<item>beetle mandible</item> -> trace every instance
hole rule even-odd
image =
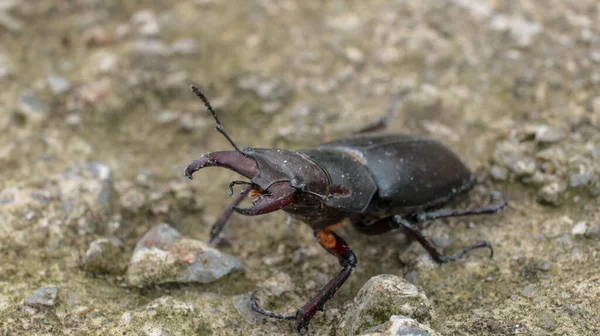
[[[354,137],[324,143],[313,149],[294,150],[251,148],[240,149],[225,131],[205,95],[194,85],[192,90],[203,103],[215,119],[217,129],[235,150],[206,153],[190,163],[184,174],[191,179],[194,172],[206,167],[220,167],[230,169],[246,177],[250,181],[231,181],[228,195],[233,196],[233,185],[245,185],[211,228],[210,243],[214,242],[234,211],[248,217],[282,210],[312,226],[317,241],[325,250],[337,258],[342,269],[312,299],[293,314],[280,314],[260,308],[255,290],[251,296],[251,306],[254,311],[272,318],[296,321],[298,331],[305,330],[312,318],[347,280],[358,262],[348,243],[332,230],[344,220],[348,218],[360,232],[369,235],[378,235],[400,228],[423,246],[435,262],[442,264],[457,260],[473,249],[488,247],[492,258],[494,249],[483,239],[453,255],[442,255],[423,235],[417,225],[439,218],[495,213],[507,205],[506,197],[497,192],[491,192],[494,199],[499,201],[480,208],[464,209],[439,209],[444,205],[472,187],[475,182],[474,174],[454,153],[437,141],[411,135],[360,135],[386,127],[397,103],[406,90],[400,92],[395,98],[387,113],[375,123],[363,127]],[[249,208],[237,207],[247,195],[255,198]]]

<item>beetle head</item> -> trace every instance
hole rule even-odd
[[[193,173],[205,167],[221,167],[230,169],[248,178],[251,182],[237,181],[231,182],[229,186],[230,197],[233,193],[232,188],[234,184],[250,184],[250,196],[256,197],[250,208],[233,208],[236,212],[246,215],[257,215],[272,212],[283,208],[293,202],[297,189],[293,187],[288,178],[274,167],[270,161],[259,154],[255,159],[253,149],[247,148],[241,151],[224,130],[216,113],[202,92],[196,87],[192,85],[191,90],[201,100],[212,115],[216,123],[216,130],[222,134],[230,143],[234,147],[235,151],[225,151],[208,153],[191,162],[185,170],[185,176],[191,179]]]
[[[225,151],[208,153],[201,156],[189,164],[185,171],[185,176],[191,179],[194,172],[206,167],[220,167],[229,169],[236,172],[249,179],[249,182],[241,181],[232,181],[229,186],[229,190],[230,196],[233,192],[232,187],[236,184],[247,184],[251,186],[250,196],[256,197],[253,202],[251,207],[247,208],[234,208],[235,211],[241,214],[250,216],[268,213],[281,209],[288,205],[292,202],[297,191],[283,173],[270,165],[265,163],[261,158],[255,159],[252,155],[251,149],[245,148],[244,151]]]

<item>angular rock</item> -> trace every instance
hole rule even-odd
[[[538,190],[538,200],[542,203],[554,206],[559,206],[564,200],[564,195],[566,191],[566,186],[558,182],[554,182],[545,186]]]
[[[600,221],[596,223],[588,228],[587,229],[585,232],[585,236],[589,238],[598,239],[600,239]]]
[[[361,289],[355,298],[351,307],[346,311],[338,328],[345,335],[354,335],[373,327],[385,323],[392,315],[404,315],[412,317],[424,323],[429,323],[434,319],[435,313],[432,304],[423,291],[412,284],[401,278],[394,275],[379,275],[370,279]]]
[[[127,273],[128,280],[131,285],[138,286],[175,282],[187,283],[191,282],[208,283],[215,281],[232,272],[245,269],[243,264],[234,258],[211,247],[203,242],[182,237],[178,231],[167,224],[162,224],[155,227],[145,235],[137,244],[131,257]]]
[[[36,289],[32,296],[25,300],[25,304],[30,306],[37,307],[44,307],[42,306],[48,307],[53,306],[57,303],[58,287],[42,287],[37,289]]]
[[[389,321],[381,325],[371,328],[360,334],[362,336],[440,336],[440,334],[428,327],[411,318],[401,315],[392,315]]]
[[[115,237],[108,238],[102,238],[92,241],[83,258],[83,266],[86,271],[94,273],[99,273],[120,274],[125,270],[126,266],[122,262],[122,255],[124,248],[122,241]]]

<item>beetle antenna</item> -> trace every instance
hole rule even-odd
[[[191,91],[203,102],[206,107],[211,113],[214,119],[215,119],[216,125],[215,129],[225,137],[234,148],[237,151],[244,154],[233,141],[230,137],[225,131],[219,119],[218,118],[216,113],[209,102],[205,95],[201,92],[199,88],[193,85],[191,87]]]

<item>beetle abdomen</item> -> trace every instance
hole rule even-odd
[[[359,158],[372,175],[378,187],[377,197],[392,208],[399,209],[424,208],[446,201],[451,198],[470,188],[474,182],[473,176],[469,168],[454,153],[437,141],[419,137],[404,135],[381,135],[377,136],[363,136],[339,140],[323,144],[319,147],[347,152]]]

